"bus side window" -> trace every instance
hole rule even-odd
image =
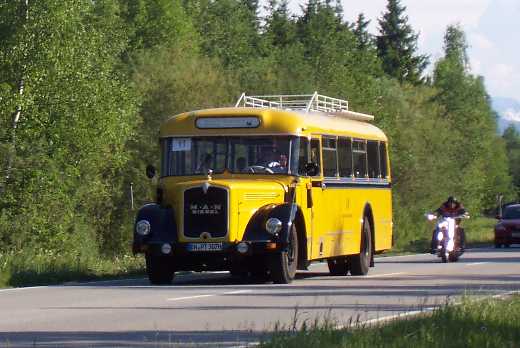
[[[354,174],[356,178],[365,178],[367,175],[367,159],[366,140],[353,140],[353,156]]]
[[[379,165],[380,167],[379,154],[379,143],[376,141],[368,141],[367,144],[368,171],[368,173],[369,178],[380,178],[380,172]]]
[[[322,138],[323,156],[323,175],[326,177],[337,177],[337,159],[336,142],[337,142],[336,138],[325,137]]]
[[[318,172],[317,176],[320,176],[321,170],[320,150],[320,144],[319,139],[312,139],[311,142],[311,154],[310,152],[311,158],[311,162],[316,164],[318,168]]]
[[[344,138],[340,137],[338,140],[338,155],[339,173],[340,177],[347,177],[349,178],[353,176],[352,159],[352,140],[349,138]]]
[[[380,166],[381,176],[384,180],[388,177],[387,164],[387,160],[386,143],[384,142],[380,142],[379,151],[379,156]]]

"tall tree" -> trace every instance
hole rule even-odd
[[[251,11],[249,6],[242,0],[222,0],[218,1],[199,1],[200,9],[194,14],[198,16],[195,20],[202,39],[202,46],[204,53],[212,57],[218,57],[226,67],[239,68],[245,66],[248,61],[255,56],[258,48],[259,36],[256,26],[251,20]]]
[[[397,79],[401,82],[409,82],[413,84],[421,83],[423,79],[422,75],[428,64],[428,56],[417,54],[417,44],[418,34],[414,33],[412,28],[408,23],[408,17],[405,15],[406,7],[400,4],[400,0],[388,0],[386,11],[381,19],[379,19],[379,34],[377,37],[377,42],[378,54],[382,61],[384,71],[389,75]]]
[[[368,25],[370,24],[370,20],[367,20],[362,12],[358,16],[356,21],[353,27],[353,32],[356,38],[358,46],[358,49],[362,50],[366,49],[371,45],[372,39],[371,35],[368,31]]]
[[[464,32],[457,26],[449,26],[446,31],[444,42],[445,53],[443,58],[436,63],[433,84],[437,91],[434,100],[444,107],[443,117],[449,121],[451,130],[454,135],[451,141],[461,150],[452,154],[451,158],[459,164],[461,177],[465,180],[456,183],[454,189],[458,195],[466,199],[470,207],[479,210],[486,204],[493,201],[496,193],[507,191],[510,187],[510,179],[502,177],[507,167],[505,156],[498,156],[496,152],[497,142],[497,135],[495,114],[490,106],[490,99],[485,89],[483,79],[479,77],[472,76],[467,65],[466,41]]]
[[[119,69],[119,58],[127,42],[119,21],[109,9],[110,1],[85,2],[78,0],[50,0],[46,1],[25,1],[30,16],[10,16],[19,10],[19,2],[4,2],[0,9],[0,23],[12,25],[11,29],[3,33],[0,49],[0,67],[3,88],[1,97],[12,108],[0,110],[1,119],[10,119],[14,113],[13,105],[20,107],[21,113],[17,126],[16,155],[13,160],[11,184],[0,198],[0,238],[15,247],[37,241],[42,248],[52,246],[57,249],[69,247],[72,240],[84,239],[84,247],[90,247],[95,238],[90,232],[97,231],[101,243],[109,233],[103,234],[111,218],[107,208],[112,202],[113,193],[120,190],[118,176],[113,174],[123,167],[127,159],[123,146],[133,130],[135,115],[135,98]],[[22,75],[25,87],[23,98],[19,97],[18,85]],[[102,12],[105,16],[102,21],[98,18]]]
[[[296,37],[296,27],[294,21],[291,20],[288,5],[288,0],[269,0],[266,7],[267,14],[265,20],[264,34],[270,46],[279,47],[283,48],[295,42]]]
[[[186,13],[181,0],[140,0],[132,1],[116,0],[120,3],[121,11],[121,15],[125,22],[129,38],[129,51],[133,52],[137,50],[146,49],[162,46],[170,46],[181,42],[186,43],[191,42],[194,46],[198,46],[198,39],[195,33],[192,23]]]

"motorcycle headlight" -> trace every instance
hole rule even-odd
[[[269,218],[266,223],[266,228],[267,232],[273,235],[274,235],[280,231],[282,227],[282,223],[279,219],[275,218]]]
[[[145,236],[149,234],[151,230],[151,226],[150,223],[146,220],[139,220],[136,225],[135,230],[138,235]]]

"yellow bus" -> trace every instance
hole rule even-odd
[[[373,263],[374,254],[390,249],[392,245],[392,215],[391,182],[387,137],[380,129],[370,123],[372,116],[349,111],[347,101],[315,94],[307,95],[241,96],[234,107],[200,110],[181,114],[168,119],[160,128],[161,166],[157,184],[156,202],[144,206],[138,211],[134,227],[133,252],[145,254],[148,277],[152,284],[170,284],[176,271],[205,271],[228,270],[236,276],[255,276],[281,284],[292,282],[297,269],[306,269],[314,261],[327,261],[331,275],[366,275]],[[154,166],[147,166],[147,176],[152,178],[157,175]]]

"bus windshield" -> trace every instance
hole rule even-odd
[[[281,136],[236,136],[220,137],[200,137],[166,138],[162,140],[162,176],[207,175],[210,169],[215,173],[220,173],[227,171],[234,173],[265,174],[291,174],[296,175],[300,172],[298,162],[304,162],[300,167],[304,166],[306,162],[304,147],[299,151],[301,142],[299,137]]]

